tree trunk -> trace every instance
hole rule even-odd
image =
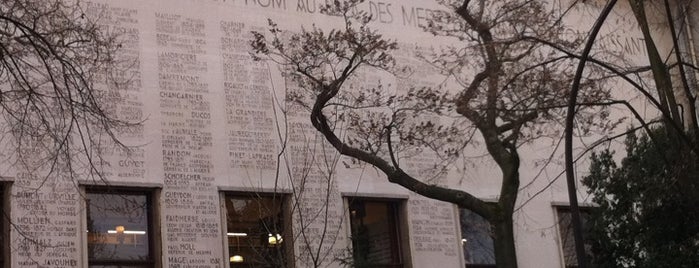
[[[518,172],[520,161],[516,149],[512,146],[506,155],[501,155],[502,157],[497,161],[500,166],[503,173],[503,181],[501,188],[500,196],[491,220],[494,236],[494,246],[497,268],[517,268],[517,259],[515,246],[513,216],[515,204],[519,189],[519,172]]]
[[[498,219],[494,221],[493,225],[494,239],[494,247],[496,263],[497,268],[517,268],[517,260],[515,246],[512,215],[512,210],[508,211],[502,211],[496,216]]]

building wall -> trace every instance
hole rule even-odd
[[[294,231],[293,240],[296,267],[308,267],[307,248],[322,247],[321,252],[328,252],[322,267],[341,267],[336,260],[349,253],[348,205],[345,197],[354,196],[399,200],[403,205],[403,234],[407,261],[414,267],[464,267],[457,208],[452,205],[424,198],[387,182],[384,176],[370,167],[355,164],[323,146],[322,139],[315,133],[303,112],[291,110],[283,120],[285,88],[295,86],[284,79],[275,65],[250,60],[248,43],[250,30],[265,31],[269,17],[283,28],[294,31],[314,24],[322,28],[340,25],[341,20],[318,13],[316,0],[159,0],[147,1],[124,0],[86,2],[86,14],[99,16],[109,30],[123,34],[122,56],[129,67],[122,73],[132,81],[113,108],[123,120],[145,119],[143,126],[120,134],[126,144],[134,146],[129,154],[115,147],[105,147],[104,166],[107,182],[63,176],[44,178],[16,166],[14,174],[7,174],[11,196],[5,199],[10,205],[10,257],[13,267],[87,267],[85,188],[93,186],[128,187],[153,191],[153,207],[157,219],[155,243],[160,249],[159,263],[164,267],[227,267],[228,257],[222,196],[228,192],[284,192],[295,209],[290,221]],[[560,160],[542,169],[539,164],[551,154],[557,159],[562,153],[552,142],[542,142],[523,149],[521,208],[515,213],[517,249],[520,267],[562,267],[554,204],[564,204],[567,199],[564,181],[557,176],[562,170]],[[421,30],[428,13],[441,8],[426,1],[397,1],[367,1],[365,7],[376,16],[375,27],[401,44],[398,61],[412,66],[420,74],[405,79],[366,71],[353,83],[368,84],[381,80],[400,85],[433,85],[440,76],[420,63],[415,51],[447,44],[452,40],[437,39]],[[451,172],[437,182],[471,191],[478,197],[495,200],[499,191],[499,172],[496,165],[486,157],[480,157],[468,170]],[[638,34],[630,30],[615,31],[611,26],[606,34],[609,46],[632,59],[643,62],[644,50],[636,46]],[[428,153],[403,162],[410,172],[424,172],[437,160]],[[593,23],[591,17],[581,11],[582,16],[570,18],[584,30]],[[625,17],[629,13],[622,7],[616,16]],[[483,149],[466,152],[473,156],[483,154]],[[287,136],[279,133],[288,133],[288,144],[281,143]],[[320,211],[328,216],[313,218]],[[581,201],[590,203],[582,194]]]

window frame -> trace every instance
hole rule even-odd
[[[11,267],[11,247],[10,240],[11,228],[10,230],[11,222],[11,200],[12,195],[11,188],[12,181],[0,181],[0,199],[2,202],[0,205],[0,215],[3,219],[0,219],[0,236],[2,236],[0,244],[3,248],[0,253],[0,263],[1,267]]]
[[[393,225],[389,225],[395,238],[391,248],[395,248],[399,259],[399,263],[387,264],[369,264],[369,267],[412,267],[409,243],[410,241],[408,230],[408,225],[406,209],[406,199],[394,198],[364,196],[358,195],[345,195],[344,200],[346,205],[345,210],[348,216],[347,224],[348,234],[351,250],[351,257],[354,262],[354,250],[355,250],[352,218],[353,218],[351,210],[353,201],[357,200],[369,202],[389,204],[389,209],[391,209],[391,215],[393,219]]]
[[[143,266],[157,268],[161,267],[160,259],[162,255],[160,252],[160,245],[158,241],[160,230],[159,218],[157,217],[159,210],[158,204],[159,196],[159,189],[138,187],[108,186],[96,186],[90,185],[84,187],[83,193],[85,197],[83,203],[85,207],[85,228],[87,231],[87,223],[90,216],[88,212],[89,205],[87,195],[90,194],[117,194],[145,196],[146,200],[146,205],[147,215],[146,217],[148,229],[147,235],[149,254],[149,259],[144,261],[130,260],[92,260],[89,253],[89,241],[87,233],[85,236],[85,245],[86,263],[87,267],[98,266],[127,266],[138,267]]]
[[[566,204],[562,205],[556,204],[558,205],[553,205],[554,218],[555,222],[557,238],[559,238],[556,241],[558,246],[557,246],[559,253],[559,257],[562,268],[576,268],[580,266],[576,263],[575,265],[568,265],[566,262],[566,253],[564,247],[564,240],[563,233],[561,227],[561,211],[564,211],[570,214],[571,213],[570,206]],[[583,219],[583,214],[591,215],[594,206],[581,204],[579,208],[581,219]],[[573,257],[577,262],[575,249],[573,249]],[[572,233],[572,216],[570,228]],[[574,247],[574,241],[572,241],[572,242]],[[586,242],[583,243],[587,246]],[[590,261],[588,258],[588,264]],[[585,232],[585,230],[582,231]]]
[[[228,209],[226,205],[228,197],[248,198],[247,199],[263,198],[278,197],[281,203],[282,224],[285,235],[282,247],[282,252],[284,255],[286,267],[294,267],[294,252],[292,219],[291,206],[291,198],[290,194],[282,192],[271,192],[249,191],[243,191],[235,190],[233,191],[219,191],[221,208],[221,228],[223,240],[223,250],[224,262],[227,264],[223,267],[233,267],[228,259],[231,258],[229,249],[230,245],[227,233],[229,232],[228,227]]]
[[[483,217],[468,209],[464,208],[460,208],[457,206],[455,206],[457,211],[458,223],[459,237],[459,241],[461,241],[463,241],[464,237],[462,230],[462,211],[467,210],[471,213],[483,219],[487,223],[488,221]],[[464,246],[463,242],[462,242],[461,249],[461,253],[464,266],[470,268],[495,268],[497,263],[489,264],[477,263],[473,264],[467,263],[466,259],[466,255],[464,253]],[[495,238],[491,236],[490,240],[493,244],[493,261],[496,262],[495,255],[495,250],[494,248]],[[491,224],[491,229],[493,228]]]

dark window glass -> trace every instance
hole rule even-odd
[[[10,216],[5,214],[6,213],[4,205],[5,198],[4,197],[5,190],[4,187],[0,186],[0,200],[3,202],[0,202],[0,267],[4,267],[5,261],[5,252],[4,248],[8,245],[5,244],[5,238],[4,236],[6,235],[5,228],[5,218]]]
[[[462,238],[461,239],[465,261],[468,267],[495,267],[495,260],[493,238],[492,229],[490,224],[487,220],[475,213],[467,209],[460,209],[460,221]]]
[[[400,234],[398,214],[399,203],[394,201],[369,200],[357,198],[349,198],[349,202],[353,252],[353,267],[403,267],[399,233]]]
[[[569,207],[557,207],[558,223],[565,267],[578,267],[573,230],[571,213]],[[590,216],[590,212],[589,208],[580,208],[580,214],[584,229],[588,226],[587,222]],[[592,257],[591,250],[591,246],[589,242],[585,240],[584,244],[588,262],[589,264]],[[587,230],[583,230],[583,234],[585,234]]]
[[[225,198],[229,260],[231,267],[285,267],[287,259],[286,255],[287,245],[291,239],[287,239],[284,222],[284,197],[277,195],[263,196],[255,194],[238,195],[228,194]]]
[[[90,190],[87,194],[87,209],[88,257],[90,267],[152,267],[153,261],[151,241],[151,231],[152,227],[151,218],[150,197],[147,193],[106,191],[102,192]]]

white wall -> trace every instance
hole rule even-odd
[[[226,263],[220,217],[219,192],[224,191],[291,191],[292,180],[286,171],[291,169],[291,178],[298,178],[302,169],[307,167],[302,158],[312,152],[331,160],[337,157],[333,152],[307,146],[320,140],[310,126],[305,114],[290,115],[290,151],[280,163],[281,176],[276,178],[277,154],[281,147],[278,131],[284,129],[276,101],[283,101],[286,84],[275,66],[249,60],[248,50],[249,30],[266,30],[267,18],[272,18],[284,29],[295,30],[315,24],[320,27],[339,25],[341,21],[298,6],[319,4],[312,0],[203,0],[99,1],[89,5],[88,14],[99,14],[111,30],[125,33],[125,54],[138,61],[127,73],[135,83],[121,95],[127,100],[118,104],[118,113],[125,119],[140,115],[146,120],[143,128],[123,137],[124,142],[135,147],[137,153],[129,156],[117,150],[108,153],[108,179],[115,184],[161,188],[160,206],[162,258],[164,267],[176,267],[178,256],[197,263],[202,267],[220,267],[215,263]],[[41,182],[18,172],[14,177],[11,218],[20,229],[30,231],[23,234],[12,228],[12,267],[29,267],[37,263],[42,267],[82,267],[86,265],[82,199],[71,180],[59,178],[44,185],[36,192]],[[332,247],[338,255],[348,247],[347,232],[341,225],[347,218],[342,200],[344,194],[405,199],[412,261],[414,267],[463,267],[458,221],[452,205],[423,198],[387,182],[379,172],[367,167],[344,167],[341,158],[334,176],[330,202],[331,228],[338,230],[338,239]],[[556,147],[556,141],[545,141],[522,149],[522,190],[518,204],[527,204],[515,213],[517,249],[520,268],[562,267],[552,203],[567,203],[566,189],[562,175],[562,149]],[[436,47],[452,41],[433,38],[416,26],[424,22],[427,10],[440,8],[428,1],[394,1],[368,1],[371,10],[377,14],[376,28],[402,43]],[[445,181],[455,187],[466,189],[485,199],[496,199],[498,192],[500,173],[493,162],[484,156],[463,174],[452,174]],[[639,34],[630,28],[608,27],[606,33],[609,44],[633,62],[643,62],[644,51],[635,47]],[[200,222],[205,222],[213,235],[196,234],[194,241],[185,241],[186,234],[172,231],[192,225],[169,215],[197,215]],[[315,173],[306,188],[314,190],[302,197],[304,204],[323,204],[325,181],[321,173]],[[592,15],[597,8],[589,6],[579,16],[571,16],[568,21],[585,30],[592,26]],[[170,254],[168,248],[184,247],[192,243],[200,253]],[[413,83],[434,83],[436,75],[410,78]],[[34,247],[26,236],[38,238],[46,247]],[[167,198],[178,193],[192,193],[191,199]],[[627,18],[630,14],[624,6],[614,16]],[[552,164],[544,168],[539,164],[554,153]],[[437,233],[421,231],[430,226],[440,226]],[[411,160],[417,164],[436,160],[427,158]],[[577,174],[583,175],[587,166],[581,164]],[[321,229],[323,222],[318,220],[311,225]],[[82,185],[100,184],[92,181],[80,181]],[[580,201],[589,202],[581,189]],[[477,156],[484,150],[467,152]],[[296,253],[301,252],[302,245],[296,244]],[[397,79],[380,73],[384,79]],[[368,81],[377,78],[367,73]]]

